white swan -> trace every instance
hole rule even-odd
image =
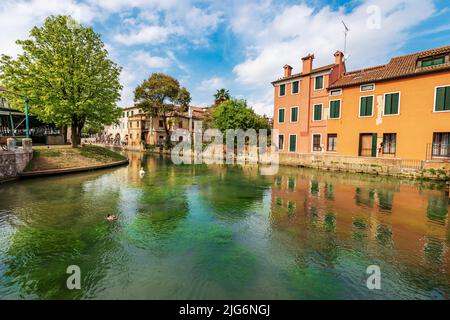
[[[141,167],[139,174],[141,178],[144,177],[145,173],[146,173],[144,169],[142,168]]]

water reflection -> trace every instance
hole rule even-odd
[[[60,177],[23,181],[0,186],[0,298],[58,298],[67,299],[90,298],[221,299],[253,298],[270,299],[443,298],[450,284],[449,229],[448,217],[449,203],[442,189],[435,186],[379,177],[332,173],[293,168],[282,168],[276,177],[260,176],[256,166],[187,165],[175,166],[165,157],[129,153],[130,166],[104,171]],[[383,277],[383,291],[371,292],[365,287],[366,267],[373,264],[380,265]],[[66,269],[69,264],[77,264],[82,268],[83,284],[81,291],[70,291],[65,288]],[[109,223],[104,219],[107,214],[119,215],[118,223]],[[139,174],[141,167],[146,171],[144,177]]]

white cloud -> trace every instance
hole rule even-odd
[[[79,3],[74,0],[33,0],[29,1],[21,0],[2,0],[0,7],[0,43],[1,53],[15,56],[20,52],[20,47],[14,43],[18,39],[26,39],[31,28],[36,25],[41,25],[48,15],[67,14],[71,15],[77,20],[82,23],[90,23],[97,15],[99,11],[85,4]]]
[[[119,34],[114,37],[114,40],[118,43],[129,46],[131,45],[146,44],[154,44],[161,43],[167,40],[167,39],[174,31],[169,28],[155,25],[151,26],[143,26],[136,32],[131,32],[127,34]]]
[[[348,39],[348,52],[350,56],[348,63],[348,68],[358,68],[387,62],[388,58],[397,52],[410,37],[409,30],[431,16],[434,11],[433,0],[419,0],[415,1],[399,0],[366,0],[350,12],[346,12],[343,7],[334,11],[329,7],[325,7],[318,11],[304,4],[287,6],[282,10],[275,10],[275,4],[265,0],[251,12],[251,3],[240,8],[238,12],[245,12],[249,14],[233,14],[231,25],[236,35],[245,39],[247,58],[241,63],[235,66],[234,71],[238,82],[251,87],[258,96],[267,97],[266,101],[257,100],[258,112],[267,112],[267,105],[272,105],[273,98],[270,82],[282,76],[282,66],[287,63],[294,67],[294,72],[301,72],[301,57],[314,52],[316,59],[314,63],[316,67],[334,62],[333,54],[337,50],[343,50],[344,38],[341,20],[345,20],[351,30]],[[366,9],[374,3],[381,11],[381,29],[369,29],[366,22],[370,16]],[[255,28],[251,26],[251,21],[265,21],[265,28]],[[269,20],[270,11],[272,15]]]
[[[223,78],[217,77],[213,77],[202,81],[200,85],[199,90],[213,92],[218,89],[224,88],[225,86],[225,81]]]
[[[171,63],[171,59],[157,56],[154,56],[147,52],[141,51],[139,51],[134,54],[132,58],[142,66],[143,65],[144,65],[153,69],[164,69],[169,67]]]

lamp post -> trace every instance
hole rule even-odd
[[[0,92],[4,92],[12,94],[24,99],[25,103],[26,127],[26,137],[28,140],[29,136],[29,109],[29,100],[27,96],[14,92],[8,90],[4,88],[0,87]],[[13,134],[14,136],[14,133]]]

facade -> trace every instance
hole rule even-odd
[[[345,73],[345,64],[342,62],[342,72],[334,72],[339,61],[337,55],[334,70],[329,72],[329,76],[324,78],[326,94],[316,98],[317,92],[309,91],[310,103],[294,96],[279,98],[280,85],[291,81],[285,72],[285,78],[274,82],[275,90],[275,126],[282,135],[291,135],[296,133],[308,137],[309,141],[301,139],[295,149],[291,147],[291,141],[284,142],[284,148],[279,148],[284,152],[333,154],[344,156],[388,158],[415,160],[450,160],[450,46],[393,58],[388,64]],[[307,106],[312,115],[304,114],[306,118],[299,117],[300,123],[280,122],[279,112],[280,108],[290,109],[300,103],[300,110]],[[315,103],[323,105],[322,111]]]
[[[142,148],[143,144],[155,145],[164,144],[167,134],[165,128],[163,119],[156,117],[150,117],[141,110],[134,107],[124,109],[122,117],[117,124],[107,127],[102,135],[102,142],[119,145],[126,145],[133,149],[138,149]],[[189,107],[188,112],[172,117],[168,117],[166,125],[169,130],[169,134],[178,129],[186,129],[188,133],[192,133],[194,126],[194,120],[202,121],[204,118],[207,108],[195,107]],[[179,140],[183,138],[181,136]]]
[[[301,73],[292,74],[292,67],[288,65],[284,65],[284,77],[278,80],[273,82],[274,88],[274,98],[275,104],[273,129],[279,129],[279,136],[278,141],[281,152],[288,152],[305,153],[322,151],[324,147],[323,139],[326,135],[326,117],[328,110],[328,86],[334,81],[345,71],[345,64],[343,60],[343,55],[340,51],[335,53],[335,63],[318,68],[313,68],[314,55],[309,55],[301,59],[303,67]]]

